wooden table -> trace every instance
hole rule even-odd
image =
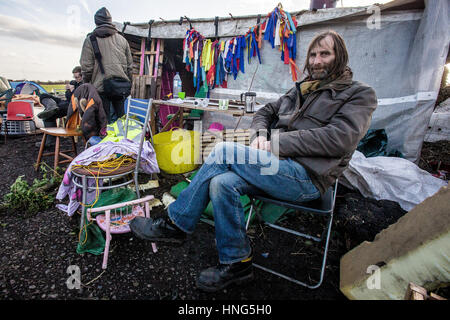
[[[180,127],[183,127],[183,115],[184,109],[190,109],[201,110],[209,112],[220,112],[232,115],[241,117],[245,115],[248,116],[253,116],[255,113],[247,113],[244,109],[240,109],[235,107],[230,107],[226,110],[222,110],[217,107],[219,106],[212,105],[208,105],[208,107],[203,107],[194,105],[193,100],[188,100],[193,102],[191,103],[185,102],[180,104],[167,101],[163,100],[153,100],[153,105],[164,105],[178,107],[180,108],[176,114],[171,118],[161,130],[161,132],[166,131],[169,126],[178,118],[180,121]]]

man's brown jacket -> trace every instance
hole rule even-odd
[[[330,187],[346,168],[359,142],[369,129],[372,114],[377,106],[377,100],[375,92],[371,87],[360,82],[354,81],[350,78],[344,79],[338,79],[310,93],[300,107],[300,82],[275,102],[269,103],[257,111],[254,116],[251,128],[258,131],[262,129],[279,129],[271,132],[271,151],[281,158],[291,158],[301,164],[307,171],[312,181],[322,194]],[[255,135],[250,140],[254,140]]]

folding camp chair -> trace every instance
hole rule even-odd
[[[336,180],[335,185],[330,187],[319,199],[303,203],[297,203],[284,201],[271,198],[266,195],[252,195],[252,202],[255,200],[260,200],[264,202],[272,203],[276,205],[304,212],[307,212],[323,216],[328,217],[326,227],[323,231],[322,235],[318,237],[306,234],[271,223],[265,222],[266,225],[279,231],[283,231],[298,237],[301,237],[318,242],[325,240],[325,244],[319,281],[315,283],[309,284],[300,281],[291,277],[255,263],[252,264],[258,268],[300,285],[313,289],[318,288],[322,283],[326,264],[326,260],[332,224],[338,181]],[[253,211],[254,205],[253,202],[248,216],[246,228],[248,227]],[[259,219],[262,220],[258,212],[255,211]]]
[[[99,226],[106,234],[104,254],[103,258],[102,269],[106,269],[108,259],[110,243],[112,237],[111,234],[120,234],[129,233],[130,231],[129,223],[137,216],[145,216],[146,218],[150,218],[150,212],[151,208],[149,202],[154,199],[154,195],[149,195],[143,198],[112,205],[87,209],[87,217],[88,221],[96,220],[96,221]],[[157,252],[157,248],[155,243],[152,243],[153,252]],[[92,214],[99,212],[105,212],[98,215],[94,218],[92,218]],[[145,210],[140,205],[144,205]],[[132,205],[132,209],[128,208]]]

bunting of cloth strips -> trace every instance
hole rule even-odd
[[[198,93],[202,86],[207,86],[209,90],[219,86],[226,88],[227,84],[228,75],[232,75],[235,80],[239,72],[245,73],[245,52],[247,52],[247,63],[250,64],[252,58],[258,58],[258,61],[261,65],[261,58],[260,51],[262,44],[262,40],[268,40],[274,49],[277,45],[281,53],[281,60],[286,64],[290,64],[290,71],[293,82],[297,81],[297,72],[299,70],[295,63],[296,55],[296,33],[297,21],[288,12],[284,12],[280,3],[271,13],[269,13],[264,21],[249,29],[245,35],[236,37],[226,41],[223,41],[207,39],[194,29],[187,30],[186,35],[183,41],[183,61],[186,65],[186,70],[193,73],[194,85]]]

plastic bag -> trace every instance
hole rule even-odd
[[[409,211],[427,198],[433,195],[442,187],[447,185],[448,183],[438,178],[436,178],[426,171],[421,169],[416,165],[408,160],[402,158],[388,157],[374,157],[366,158],[360,151],[355,151],[347,169],[343,173],[344,178],[354,187],[358,189],[364,197],[369,197],[378,200],[389,200],[397,202],[404,210]]]

